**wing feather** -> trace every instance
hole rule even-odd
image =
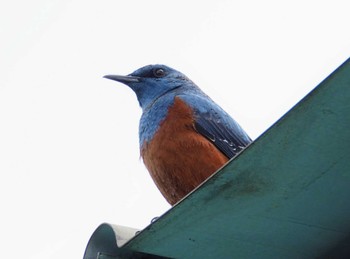
[[[185,100],[190,105],[194,112],[195,120],[195,127],[196,131],[205,137],[210,141],[224,154],[229,158],[233,157],[248,145],[251,141],[250,137],[247,134],[233,118],[229,116],[226,112],[208,97],[194,96],[189,97],[187,96],[179,97]]]

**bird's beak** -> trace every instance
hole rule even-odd
[[[112,75],[106,75],[103,77],[109,79],[113,80],[126,84],[131,83],[135,83],[140,82],[140,78],[139,77],[131,76]]]

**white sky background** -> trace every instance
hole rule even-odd
[[[138,122],[141,112],[134,93],[124,85],[101,78],[106,74],[128,74],[143,65],[162,63],[184,72],[241,124],[254,140],[328,75],[350,56],[349,5],[346,1],[278,1],[95,1],[69,0],[34,0],[29,1],[1,1],[0,6],[0,202],[1,209],[0,242],[2,258],[82,258],[86,244],[92,233],[100,223],[106,222],[144,229],[153,217],[161,215],[170,208],[156,188],[139,158],[138,143]]]

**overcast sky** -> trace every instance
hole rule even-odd
[[[350,56],[349,7],[347,1],[284,1],[115,1],[47,0],[15,1],[0,2],[0,182],[1,215],[0,230],[2,258],[81,258],[90,235],[100,223],[106,222],[143,229],[153,217],[161,215],[170,208],[154,185],[140,159],[138,147],[138,123],[141,112],[134,93],[124,85],[101,78],[106,74],[128,74],[143,65],[163,63],[183,72],[237,120],[253,139],[257,138],[313,88]]]

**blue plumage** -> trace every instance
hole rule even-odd
[[[198,95],[184,95],[179,97],[188,103],[194,111],[195,128],[198,132],[207,138],[223,153],[229,158],[231,158],[245,147],[251,142],[250,138],[235,120],[234,120],[219,106],[207,96],[203,94]]]
[[[136,78],[140,81],[127,83],[135,92],[143,112],[140,122],[139,135],[140,145],[152,139],[160,124],[167,114],[168,108],[173,104],[175,96],[178,96],[183,100],[194,110],[195,118],[195,127],[198,132],[203,135],[215,144],[220,151],[230,158],[251,142],[250,138],[236,122],[220,107],[205,94],[189,79],[181,73],[164,65],[148,65],[137,70],[128,76]]]

